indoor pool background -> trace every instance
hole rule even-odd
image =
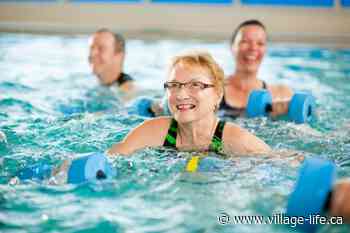
[[[117,178],[108,183],[75,186],[71,185],[51,185],[32,183],[12,186],[8,184],[9,179],[20,168],[39,162],[57,165],[64,160],[88,152],[104,151],[114,143],[121,140],[129,131],[145,119],[134,115],[128,115],[126,108],[120,100],[121,96],[117,91],[101,86],[90,73],[87,61],[88,49],[88,36],[69,37],[20,34],[0,34],[0,131],[6,134],[7,140],[0,141],[0,232],[202,232],[290,232],[284,225],[220,225],[216,218],[222,211],[232,215],[261,215],[268,216],[285,211],[286,202],[296,180],[298,168],[289,158],[271,158],[247,157],[234,158],[227,163],[220,172],[190,175],[183,172],[182,163],[189,154],[159,149],[145,149],[130,157],[114,159],[113,164],[118,173]],[[350,49],[339,49],[309,45],[283,44],[271,44],[262,66],[260,77],[270,83],[285,83],[298,90],[310,90],[317,99],[317,118],[310,126],[266,119],[241,119],[234,121],[261,137],[276,150],[296,150],[309,156],[318,156],[334,160],[338,166],[338,177],[350,176],[350,142],[349,138],[350,94]],[[224,68],[226,74],[233,72],[234,64],[226,41],[209,42],[196,40],[159,40],[153,41],[131,40],[127,42],[125,71],[135,77],[143,88],[142,95],[157,97],[162,96],[162,87],[169,58],[180,51],[195,48],[208,50]],[[347,232],[349,228],[324,226],[321,232]]]

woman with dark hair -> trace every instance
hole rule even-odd
[[[271,116],[275,116],[287,113],[288,111],[288,104],[294,92],[288,87],[284,85],[275,85],[267,84],[257,77],[260,66],[266,52],[267,34],[265,27],[259,20],[248,20],[240,24],[233,33],[231,40],[231,50],[236,63],[236,69],[234,73],[228,76],[224,85],[224,98],[220,105],[220,108],[225,116],[236,117],[244,115],[249,97],[250,93],[254,90],[265,89],[270,92],[272,99],[272,110],[270,114]]]

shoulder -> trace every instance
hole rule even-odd
[[[171,122],[172,118],[168,117],[156,117],[158,118],[154,118],[147,120],[146,120],[129,133],[131,134],[132,133],[140,137],[143,136],[147,137],[151,137],[162,136],[165,132],[165,136],[166,134]]]
[[[130,154],[137,150],[148,147],[155,147],[162,146],[169,128],[171,121],[171,117],[159,117],[145,121],[135,128],[129,132],[129,134],[125,137],[123,141],[116,144],[112,146],[108,153],[112,155],[115,154]]]
[[[223,134],[223,141],[225,149],[228,153],[237,154],[264,154],[270,152],[270,147],[262,140],[251,133],[247,130],[235,124],[231,123],[226,123]]]
[[[274,99],[289,99],[291,98],[293,94],[293,90],[289,87],[286,85],[268,85],[267,87],[271,94]]]

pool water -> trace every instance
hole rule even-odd
[[[88,36],[57,36],[2,33],[0,37],[0,129],[6,136],[6,140],[0,140],[0,232],[185,232],[291,232],[286,226],[275,224],[237,224],[219,225],[218,218],[219,214],[271,216],[285,211],[287,198],[297,178],[298,166],[292,162],[293,158],[277,157],[273,158],[251,157],[236,157],[226,162],[220,171],[189,174],[183,171],[183,163],[191,154],[158,148],[139,151],[130,157],[119,157],[111,162],[119,174],[112,181],[82,185],[50,185],[31,182],[19,185],[9,185],[8,181],[18,169],[40,162],[57,165],[64,160],[88,152],[105,151],[114,143],[120,141],[134,127],[145,120],[141,116],[128,115],[121,93],[112,88],[102,87],[90,73],[87,61],[88,51]],[[285,83],[297,90],[310,90],[317,99],[317,116],[310,125],[297,125],[282,120],[278,121],[265,118],[231,120],[259,136],[276,150],[295,150],[307,155],[331,159],[338,164],[338,178],[350,176],[350,84],[350,49],[304,44],[271,44],[261,69],[260,78],[270,83]],[[137,83],[143,88],[142,95],[158,97],[163,95],[162,84],[167,73],[167,65],[170,58],[180,51],[190,49],[207,49],[229,75],[235,67],[226,41],[172,40],[159,40],[153,41],[131,40],[127,42],[126,72],[137,78]],[[349,232],[347,226],[324,226],[320,232]]]

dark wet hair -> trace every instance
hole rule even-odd
[[[94,33],[109,33],[113,36],[115,43],[115,51],[116,53],[121,52],[125,52],[125,41],[124,37],[120,34],[119,33],[115,33],[105,28],[103,28],[98,30]]]
[[[243,22],[235,29],[233,33],[230,41],[230,45],[232,45],[234,42],[241,28],[243,28],[243,27],[252,25],[261,27],[265,32],[266,34],[266,29],[263,23],[258,20],[254,19],[250,19],[252,20],[247,20]]]

